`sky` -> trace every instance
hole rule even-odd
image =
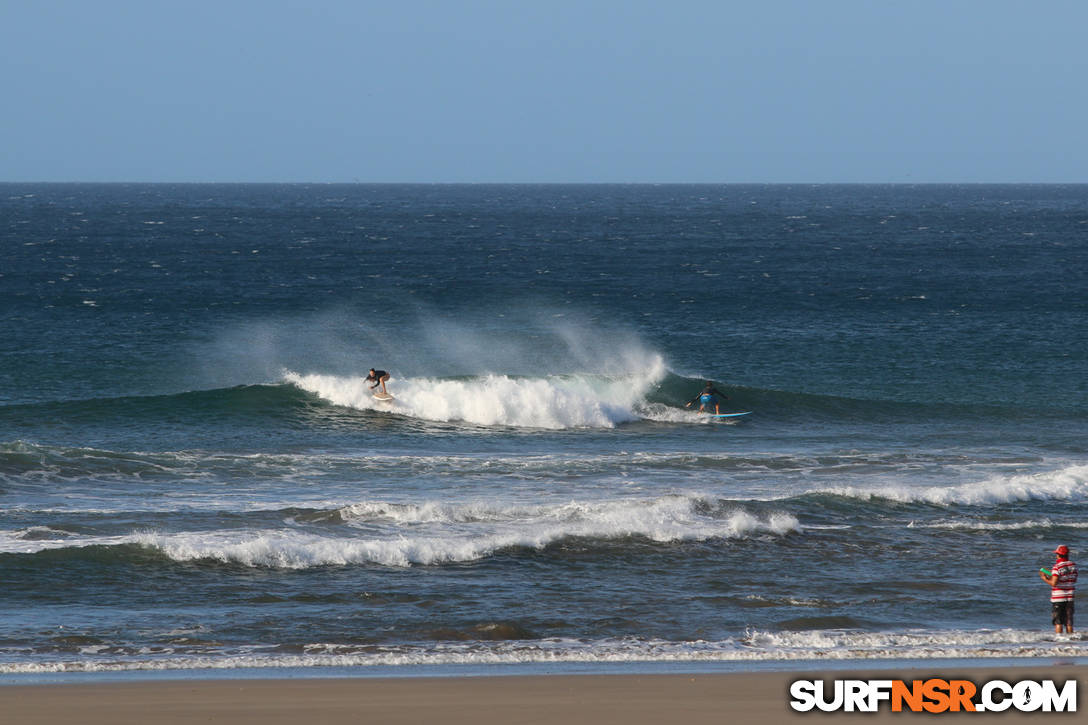
[[[1078,0],[1031,3],[1018,0],[432,0],[94,0],[0,1],[0,182],[724,183],[1088,183],[1088,41],[1088,3]]]

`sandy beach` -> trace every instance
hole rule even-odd
[[[886,708],[876,715],[859,713],[794,713],[790,707],[789,685],[798,678],[889,679],[963,678],[979,683],[991,680],[1086,680],[1088,667],[1078,666],[914,670],[910,669],[855,672],[752,673],[669,675],[564,675],[487,677],[221,680],[185,680],[119,683],[0,686],[0,709],[6,722],[27,725],[85,725],[214,723],[278,725],[338,723],[439,723],[458,724],[571,723],[620,724],[758,722],[769,724],[811,719],[824,722],[851,719],[887,721],[912,717],[913,713],[891,713]],[[1076,719],[1084,715],[1009,712],[1000,714],[944,713],[945,717],[969,717],[973,723],[993,719]]]

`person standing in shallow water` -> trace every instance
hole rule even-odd
[[[1051,586],[1052,620],[1056,634],[1062,633],[1063,625],[1066,633],[1072,633],[1074,625],[1074,611],[1075,585],[1078,574],[1076,564],[1069,559],[1069,547],[1063,544],[1055,548],[1056,561],[1054,566],[1049,573],[1042,568],[1039,573],[1042,580]]]

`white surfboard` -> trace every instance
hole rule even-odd
[[[390,401],[394,400],[394,396],[388,393],[377,392],[373,394],[374,398],[381,401]]]

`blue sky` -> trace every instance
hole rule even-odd
[[[1001,0],[841,0],[499,1],[197,0],[167,3],[156,0],[0,2],[0,181],[517,182],[1088,182],[1088,94],[1086,88],[1088,3],[1078,0],[1030,3]]]

